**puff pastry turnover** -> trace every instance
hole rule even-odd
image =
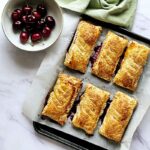
[[[99,133],[105,137],[114,141],[119,142],[121,141],[122,137],[127,126],[135,108],[137,104],[137,102],[136,100],[121,92],[117,92],[114,97],[110,106],[108,109],[102,125],[100,128]]]
[[[44,108],[42,112],[42,115],[48,117],[62,125],[64,125],[67,119],[67,116],[77,96],[82,85],[82,81],[81,80],[76,78],[72,76],[61,73],[60,73],[57,80],[53,90],[50,94],[49,97],[47,105]]]
[[[104,79],[105,80],[110,81],[112,78],[116,69],[118,62],[126,46],[127,46],[128,40],[122,37],[117,35],[114,33],[110,31],[109,31],[107,35],[106,34],[106,38],[103,43],[99,54],[96,60],[93,65],[92,69],[92,73],[100,78]]]
[[[77,111],[72,121],[72,123],[75,127],[83,129],[87,134],[93,134],[94,130],[95,129],[100,116],[103,112],[104,109],[106,105],[107,100],[108,100],[110,95],[109,93],[94,86],[90,84],[89,83],[86,87],[84,94],[81,97],[81,99],[79,105],[77,107]]]
[[[102,30],[103,29],[99,26],[97,26],[85,21],[80,21],[79,26],[78,24],[77,30],[72,43],[70,47],[68,53],[67,51],[65,60],[64,65],[72,69],[77,70],[83,73],[85,73],[90,57],[93,51],[95,45],[99,37]]]
[[[150,48],[149,48],[134,41],[131,41],[128,46],[127,50],[126,50],[124,58],[121,64],[121,66],[113,81],[116,84],[122,87],[126,88],[130,90],[135,91],[136,87],[137,87],[138,81],[142,73],[143,69],[144,66],[147,60],[150,49]]]

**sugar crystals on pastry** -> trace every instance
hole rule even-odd
[[[49,97],[47,105],[44,108],[42,112],[42,115],[47,117],[57,122],[62,125],[64,125],[67,119],[68,114],[80,90],[82,85],[82,81],[81,80],[77,78],[66,74],[60,73],[57,80],[53,90],[50,94]]]
[[[72,43],[67,53],[66,52],[66,57],[64,63],[64,65],[72,69],[77,70],[83,73],[87,72],[86,71],[87,66],[91,55],[102,30],[102,28],[86,21],[82,21],[84,20],[80,21],[75,35]]]
[[[119,36],[111,31],[110,30],[106,36],[106,39],[104,41],[102,45],[102,47],[100,47],[100,51],[99,55],[98,55],[96,60],[93,65],[92,69],[92,73],[100,78],[104,79],[105,80],[110,81],[112,78],[116,69],[118,63],[121,55],[123,54],[123,52],[127,45],[128,41],[128,40],[120,36]]]
[[[126,128],[129,122],[135,108],[137,104],[137,101],[133,98],[132,98],[125,94],[121,92],[117,92],[114,97],[110,106],[107,111],[106,115],[104,119],[101,127],[100,128],[99,133],[105,137],[112,140],[116,142],[120,142],[122,138]]]
[[[125,54],[124,58],[121,64],[121,67],[115,77],[113,81],[116,84],[122,87],[129,89],[133,91],[135,91],[136,87],[137,87],[138,81],[143,71],[143,68],[146,63],[148,57],[149,51],[150,53],[150,48],[147,47],[134,41],[131,41],[128,46],[126,51]]]
[[[77,111],[72,121],[72,124],[76,127],[82,129],[88,134],[93,134],[95,127],[96,129],[97,123],[98,121],[100,116],[103,112],[104,109],[106,105],[107,100],[108,100],[110,95],[109,92],[102,90],[90,84],[89,83],[86,87],[84,94],[81,97],[79,105],[77,107]]]

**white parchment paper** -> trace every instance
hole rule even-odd
[[[150,94],[149,90],[150,86],[150,63],[148,62],[144,70],[144,72],[140,80],[138,88],[136,92],[132,93],[122,88],[116,86],[111,83],[106,82],[94,76],[90,72],[90,64],[87,71],[85,74],[83,74],[66,68],[63,64],[66,52],[66,51],[75,31],[80,18],[79,15],[66,11],[64,13],[64,25],[62,33],[60,37],[57,41],[49,50],[39,69],[35,78],[27,95],[23,108],[23,112],[30,120],[40,122],[40,123],[62,131],[94,144],[110,150],[127,150],[129,149],[133,134],[141,121],[148,108],[150,104]],[[88,81],[89,82],[95,85],[100,88],[104,89],[110,92],[112,97],[116,91],[121,91],[131,96],[136,98],[138,101],[138,105],[128,126],[125,133],[121,143],[117,144],[99,135],[98,130],[101,124],[100,120],[93,136],[88,136],[82,131],[73,127],[69,118],[66,124],[62,127],[55,123],[51,122],[47,120],[43,120],[39,117],[44,106],[45,99],[49,91],[52,91],[54,85],[57,78],[59,72],[64,72],[70,74],[79,78],[83,79],[83,87],[81,93],[84,89],[84,87]],[[108,29],[103,28],[103,32],[101,37],[97,44],[100,44],[104,39]]]

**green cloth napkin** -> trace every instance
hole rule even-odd
[[[137,0],[56,0],[57,3],[62,7],[74,11],[85,14],[99,20],[107,22],[124,27],[128,28],[132,26],[133,21],[136,8],[137,4]]]

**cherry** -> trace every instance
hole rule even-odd
[[[22,22],[18,20],[18,21],[13,22],[13,28],[16,30],[21,30],[23,27]]]
[[[24,17],[25,20],[24,21],[25,21],[25,29],[26,29],[26,31],[31,32],[35,29],[36,21],[35,17],[33,15],[28,15],[28,16]],[[26,19],[25,18],[26,18]]]
[[[38,30],[42,30],[44,28],[45,24],[45,19],[42,19],[38,21],[36,25],[36,27]]]
[[[43,30],[42,31],[42,35],[44,38],[48,38],[50,36],[51,30],[50,28],[46,26],[46,28],[45,26]]]
[[[36,10],[33,11],[33,7],[29,5],[25,5],[21,8],[23,9],[16,9],[12,12],[11,17],[13,21],[13,29],[17,31],[17,30],[21,30],[20,37],[21,44],[22,43],[26,43],[28,40],[31,33],[31,38],[32,42],[34,42],[38,41],[42,39],[43,36],[43,38],[47,38],[50,36],[52,28],[56,27],[55,26],[55,21],[53,17],[52,16],[48,16],[44,19],[43,17],[45,17],[47,13],[47,11],[46,7],[43,3],[38,5],[37,6]]]
[[[26,24],[27,22],[27,16],[25,15],[23,15],[21,19],[22,23]]]
[[[38,33],[33,33],[31,36],[31,38],[32,42],[36,42],[42,39],[42,36],[40,32],[36,32]]]
[[[19,16],[17,12],[13,12],[11,15],[12,20],[15,21],[19,19]]]
[[[36,19],[35,16],[31,15],[28,15],[27,18],[27,23],[36,23]]]
[[[43,17],[47,14],[47,10],[44,4],[40,4],[37,6],[37,10],[41,15]]]
[[[36,20],[42,19],[41,18],[41,16],[39,12],[35,11],[32,12],[32,13]]]
[[[20,18],[22,14],[22,10],[20,9],[16,9],[15,12],[17,12],[19,16]]]
[[[30,33],[31,32],[34,30],[33,26],[29,24],[26,24],[25,26],[25,30]]]
[[[29,37],[29,33],[25,31],[22,31],[20,34],[20,40],[22,43],[26,43],[28,41]]]
[[[25,5],[25,7],[24,5],[22,9],[23,13],[23,14],[27,15],[31,14],[31,13],[33,9],[31,6],[27,5]]]
[[[21,9],[17,9],[13,11],[11,15],[12,20],[15,21],[20,19],[18,18],[20,18],[22,14],[22,10]]]
[[[55,25],[55,21],[53,17],[51,16],[47,16],[45,20],[46,21],[46,25],[52,29],[52,27],[53,29]]]

